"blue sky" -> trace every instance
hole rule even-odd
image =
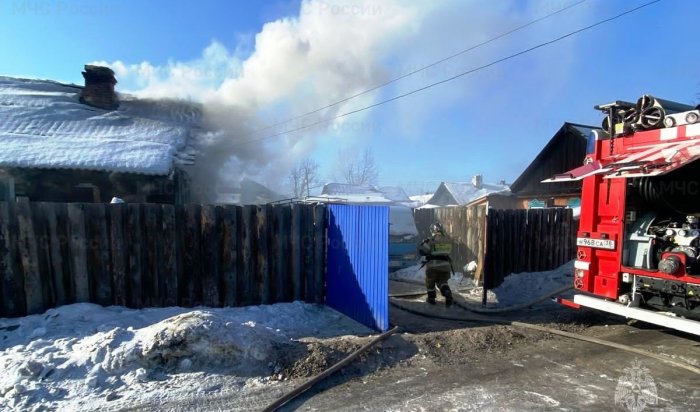
[[[458,0],[440,2],[387,0],[364,3],[352,0],[274,1],[72,1],[6,0],[0,3],[0,74],[81,83],[80,69],[88,61],[120,65],[118,90],[155,95],[181,97],[237,106],[233,119],[249,128],[245,129],[227,119],[233,141],[245,131],[308,111],[362,90],[494,36],[573,2],[560,0],[473,2]],[[350,156],[371,147],[380,168],[380,184],[406,186],[411,192],[434,190],[440,181],[466,181],[479,172],[489,182],[514,180],[565,121],[598,125],[602,116],[591,107],[614,100],[634,100],[644,92],[680,102],[697,103],[700,90],[700,59],[696,40],[700,1],[666,0],[637,12],[542,49],[389,104],[312,129],[243,146],[230,144],[231,155],[238,159],[221,166],[258,178],[274,186],[281,186],[292,163],[309,156],[320,162],[324,180],[333,178],[340,150]],[[442,65],[320,114],[327,117],[379,101],[505,56],[644,3],[638,0],[590,0],[564,13]]]

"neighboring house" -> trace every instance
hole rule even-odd
[[[186,170],[194,161],[193,143],[201,116],[201,107],[190,103],[160,100],[147,100],[126,96],[119,98],[114,91],[116,80],[111,69],[95,66],[84,66],[85,87],[48,81],[0,77],[0,200],[9,200],[22,196],[34,201],[78,202],[109,202],[112,197],[119,197],[129,202],[184,203],[190,201],[190,179]]]
[[[377,189],[387,198],[393,202],[397,204],[405,206],[410,208],[415,207],[415,203],[407,194],[402,187],[382,186]]]
[[[485,199],[497,194],[506,197],[511,193],[509,187],[504,181],[497,184],[489,184],[483,183],[483,179],[481,175],[477,175],[473,177],[471,182],[442,182],[432,196],[423,207],[434,207],[465,206],[479,199]]]
[[[514,208],[562,207],[576,207],[580,205],[581,182],[551,183],[541,183],[544,180],[582,165],[586,154],[587,141],[594,127],[569,123],[565,123],[550,140],[526,169],[511,185],[511,190],[516,199]]]
[[[409,197],[412,203],[412,207],[417,208],[421,207],[427,204],[427,203],[433,195],[433,193],[425,193],[427,194],[417,195],[413,195]]]

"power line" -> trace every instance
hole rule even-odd
[[[632,13],[641,9],[662,1],[663,0],[654,0],[623,12],[566,34],[556,38],[536,45],[518,52],[483,65],[460,73],[451,77],[435,82],[409,92],[395,96],[361,108],[353,110],[325,119],[314,122],[313,123],[277,133],[260,138],[248,140],[236,143],[237,145],[270,139],[278,136],[295,132],[306,129],[344,117],[371,109],[378,106],[412,95],[436,86],[476,72],[525,54],[543,47],[553,44],[562,40]]]
[[[281,125],[307,116],[341,104],[355,98],[366,94],[428,69],[442,63],[500,39],[535,24],[583,3],[588,0],[581,0],[577,2],[560,9],[522,25],[514,28],[497,36],[477,44],[424,66],[405,74],[382,83],[338,101],[331,103],[319,108],[258,129],[244,135],[241,137],[246,137]]]

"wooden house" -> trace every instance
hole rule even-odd
[[[565,123],[550,140],[520,176],[511,184],[510,188],[514,198],[513,207],[522,209],[548,207],[575,207],[580,204],[581,182],[553,183],[542,183],[542,181],[556,174],[562,173],[582,165],[585,157],[588,139],[594,127],[570,123]]]
[[[500,199],[508,199],[510,194],[509,186],[503,181],[496,184],[492,184],[484,183],[481,175],[472,176],[472,182],[442,182],[436,190],[432,197],[427,201],[427,207],[438,207],[465,206],[471,204],[476,201],[484,202],[493,199],[500,204]]]
[[[0,77],[0,200],[12,200],[16,197],[26,197],[32,201],[83,202],[108,202],[115,196],[129,202],[184,203],[190,201],[191,187],[187,167],[194,162],[193,140],[197,133],[201,110],[199,106],[183,102],[147,100],[118,95],[113,91],[116,80],[111,69],[94,66],[84,66],[85,87],[48,81]]]

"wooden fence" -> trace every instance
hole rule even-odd
[[[529,272],[536,272],[554,269],[573,259],[576,252],[575,242],[578,223],[573,218],[572,210],[565,208],[545,208],[547,209],[505,210],[489,209],[488,221],[487,249],[485,267],[485,288],[494,288],[501,284],[506,276],[512,273]]]
[[[462,271],[464,266],[471,261],[477,262],[477,271],[475,275],[476,280],[481,279],[483,273],[486,245],[484,241],[486,234],[486,206],[479,205],[469,208],[459,207],[424,209],[416,209],[414,215],[415,222],[419,233],[419,239],[423,239],[429,235],[429,226],[436,220],[442,223],[448,236],[453,242],[453,248],[451,256],[455,271]]]
[[[478,281],[482,279],[486,288],[491,289],[501,284],[506,276],[512,273],[541,271],[554,269],[574,258],[576,250],[575,241],[578,224],[573,218],[572,209],[558,208],[519,210],[507,210],[489,209],[487,215],[485,206],[480,205],[468,208],[461,207],[426,209],[417,209],[414,216],[421,238],[427,237],[430,224],[436,220],[440,221],[454,242],[452,258],[456,271],[462,271],[463,265],[473,260],[477,262],[478,268],[474,278]]]
[[[240,306],[298,300],[323,303],[324,295],[326,211],[323,205],[278,205],[248,206],[131,204],[33,203],[20,199],[16,203],[0,202],[0,316],[19,316],[41,312],[51,307],[77,302],[92,302],[104,305],[121,305],[130,307],[191,306]]]

